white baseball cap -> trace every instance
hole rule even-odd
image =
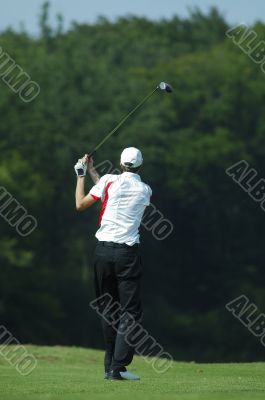
[[[143,161],[143,159],[141,151],[138,149],[133,147],[129,147],[129,148],[124,149],[121,155],[121,159],[120,161],[123,166],[129,166],[133,168],[136,168],[142,165]]]

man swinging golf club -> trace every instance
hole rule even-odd
[[[122,170],[120,175],[107,174],[100,178],[93,166],[93,158],[86,155],[74,165],[77,176],[76,197],[76,207],[78,211],[83,211],[98,201],[102,200],[102,206],[100,214],[100,226],[96,234],[98,241],[94,258],[95,286],[97,299],[107,293],[114,306],[119,304],[119,316],[114,325],[108,318],[108,309],[113,316],[113,310],[108,301],[108,307],[100,301],[99,305],[104,313],[102,320],[103,331],[106,351],[104,362],[106,379],[115,380],[139,380],[139,377],[127,371],[126,367],[133,361],[134,348],[126,339],[126,334],[129,330],[130,325],[129,314],[137,322],[141,321],[142,315],[142,309],[140,296],[141,266],[141,260],[139,250],[139,228],[145,209],[150,203],[150,199],[152,192],[149,186],[142,182],[138,173],[143,163],[141,151],[131,146],[125,149],[121,155],[120,165]],[[87,168],[95,184],[87,195],[85,195],[84,186]]]

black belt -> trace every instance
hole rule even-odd
[[[136,243],[135,244],[131,246],[124,243],[119,243],[103,241],[99,241],[98,244],[105,247],[120,248],[138,248],[140,244]]]

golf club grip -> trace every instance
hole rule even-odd
[[[93,152],[88,153],[88,158],[92,157],[95,153],[97,151],[95,150],[91,151]]]

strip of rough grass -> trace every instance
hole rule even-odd
[[[138,382],[118,381],[107,381],[103,379],[103,352],[94,350],[77,348],[26,346],[27,350],[37,358],[38,362],[36,369],[28,376],[22,376],[0,356],[0,400],[64,400],[111,399],[119,400],[166,399],[199,400],[227,400],[264,399],[265,395],[264,363],[226,364],[201,364],[177,362],[164,374],[157,374],[145,360],[139,357],[135,358],[130,370],[140,375],[142,379]]]

